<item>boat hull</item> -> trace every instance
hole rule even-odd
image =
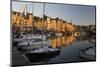
[[[44,61],[47,60],[51,59],[51,58],[55,57],[60,54],[60,51],[52,51],[54,52],[50,52],[38,53],[27,53],[26,56],[31,63]]]

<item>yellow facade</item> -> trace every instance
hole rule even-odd
[[[33,27],[33,24],[35,28],[36,26],[36,28],[41,30],[42,29],[50,30],[60,32],[73,32],[75,29],[74,25],[71,24],[65,21],[59,19],[55,19],[53,18],[47,17],[45,21],[43,18],[37,17],[35,18],[37,19],[33,19],[33,17],[31,13],[28,13],[29,17],[29,19],[24,19],[24,16],[23,18],[19,12],[12,12],[12,24],[17,24],[14,26],[25,26],[26,25],[28,27]],[[35,16],[34,15],[34,17],[35,17]]]

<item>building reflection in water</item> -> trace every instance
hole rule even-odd
[[[70,45],[77,41],[86,41],[86,40],[90,43],[95,43],[96,41],[96,40],[95,36],[85,36],[87,35],[83,36],[79,36],[77,37],[70,35],[66,36],[55,37],[50,39],[50,43],[53,49],[54,48],[62,48]]]
[[[70,36],[62,36],[50,39],[50,41],[52,48],[60,48],[70,45],[77,40],[76,39],[74,36],[68,35]]]

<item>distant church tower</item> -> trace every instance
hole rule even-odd
[[[25,3],[22,15],[24,17],[28,16],[27,15],[27,5]]]
[[[27,13],[27,5],[26,3],[24,10],[24,14],[26,17]]]

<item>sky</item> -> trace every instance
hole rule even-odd
[[[33,9],[33,15],[41,17],[43,17],[44,14],[46,15],[53,18],[57,18],[55,17],[68,21],[72,21],[73,24],[80,25],[86,25],[95,24],[95,6],[87,6],[77,5],[73,5],[65,4],[67,5],[63,4],[59,4],[45,3],[45,8],[44,12],[43,14],[44,4],[44,3],[36,3],[22,2],[12,2],[12,10],[17,11],[22,8],[20,7],[24,5],[22,4],[27,4],[28,10],[28,12],[32,12]]]
[[[44,3],[37,3],[25,2],[13,1],[12,2],[12,11],[22,11],[26,4],[27,4],[27,12],[33,13],[33,15],[41,17],[43,17],[43,8],[44,10],[43,6],[44,8]]]
[[[93,6],[83,6],[79,5],[81,6],[77,5],[72,5],[58,4],[46,4],[45,7],[45,14],[51,17],[56,17],[69,21],[73,20],[72,21],[73,23],[79,25],[86,25],[95,24],[95,7]]]
[[[33,3],[27,2],[22,2],[12,1],[12,11],[22,11],[23,10],[23,6],[24,8],[27,3],[27,11],[31,13],[32,13],[32,9]]]

